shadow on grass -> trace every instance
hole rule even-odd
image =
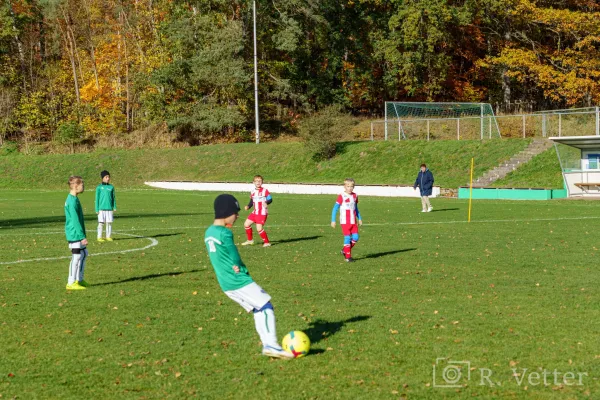
[[[108,285],[125,283],[127,282],[140,281],[157,278],[167,277],[171,277],[180,275],[185,274],[199,272],[199,268],[194,270],[186,271],[173,272],[156,274],[152,274],[143,276],[133,277],[125,279],[118,281],[109,282],[94,284],[89,285],[95,287],[104,286]]]
[[[356,260],[367,259],[373,258],[377,258],[393,254],[417,250],[416,248],[409,248],[405,249],[395,250],[382,252],[369,254],[362,257],[354,258],[352,259]]]
[[[346,324],[365,321],[371,318],[371,316],[357,316],[345,320],[332,322],[322,320],[318,320],[311,322],[309,328],[303,332],[309,337],[312,345],[339,332]],[[317,349],[311,349],[310,354],[322,352]]]
[[[60,215],[43,217],[35,217],[18,219],[4,220],[0,220],[0,228],[7,229],[14,228],[29,227],[43,224],[64,223],[65,221],[65,216],[61,214]],[[120,220],[124,219],[143,218],[148,218],[180,216],[208,215],[213,213],[150,213],[146,214],[115,214],[115,219]],[[88,214],[84,216],[84,220],[89,223],[97,221],[97,214]]]
[[[271,243],[275,244],[275,243],[279,244],[295,242],[309,240],[313,240],[323,237],[320,235],[316,235],[318,236],[299,237],[297,238],[285,239],[281,240],[271,241]]]
[[[445,209],[434,209],[430,212],[440,212],[453,211],[460,210],[460,208],[447,208]]]
[[[112,239],[115,241],[132,240],[148,238],[156,238],[173,236],[182,235],[183,233],[181,232],[179,233],[159,234],[149,236],[145,235],[143,236],[141,235],[133,237],[116,238]],[[115,233],[118,234],[118,232]]]

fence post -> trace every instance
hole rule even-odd
[[[558,113],[559,121],[558,132],[558,136],[561,137],[562,133],[562,114],[560,113]]]
[[[596,136],[600,136],[600,107],[596,106]]]
[[[523,138],[526,138],[526,118],[524,114],[522,117],[522,132]]]
[[[461,119],[457,118],[457,140],[460,140],[460,120]]]
[[[371,141],[375,140],[374,139],[374,129],[373,122],[370,123],[370,127]]]
[[[546,118],[546,114],[543,114],[542,117],[542,133],[543,137],[546,137],[547,135]]]
[[[483,103],[480,103],[480,136],[482,141],[484,137],[484,119],[483,121],[484,113],[484,107]]]
[[[428,118],[427,123],[427,141],[431,140],[430,139],[430,121]]]
[[[387,106],[387,102],[385,102],[384,107],[384,137],[387,142],[388,134],[388,128],[387,124],[388,124]]]

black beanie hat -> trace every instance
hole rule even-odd
[[[222,194],[217,196],[214,202],[215,219],[219,219],[226,218],[234,214],[237,214],[240,210],[239,204],[236,198],[229,194]]]
[[[103,170],[100,174],[100,175],[102,179],[106,176],[110,176],[110,174],[107,170]]]

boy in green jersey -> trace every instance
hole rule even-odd
[[[88,285],[84,278],[85,261],[88,255],[84,219],[81,205],[77,196],[84,191],[84,184],[83,179],[79,176],[71,176],[68,181],[70,192],[65,203],[64,208],[66,219],[65,226],[66,240],[68,241],[72,254],[69,270],[68,282],[66,286],[66,290],[84,290]]]
[[[205,233],[205,242],[211,263],[215,271],[218,282],[225,294],[240,305],[248,312],[253,312],[255,323],[255,327],[260,337],[263,346],[262,355],[278,358],[294,358],[293,354],[282,349],[277,340],[275,318],[273,307],[270,301],[271,297],[256,283],[252,279],[236,248],[230,228],[238,218],[240,209],[238,201],[232,195],[222,194],[217,197],[214,203],[215,219],[213,225],[208,228]]]
[[[98,215],[97,239],[99,242],[103,242],[102,235],[104,223],[106,225],[106,241],[112,241],[111,234],[112,234],[113,212],[116,211],[116,199],[114,186],[110,184],[110,173],[104,169],[100,174],[102,181],[101,185],[97,185],[95,199],[95,211]]]

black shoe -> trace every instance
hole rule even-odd
[[[353,262],[355,261],[351,258],[346,258],[346,262]]]

